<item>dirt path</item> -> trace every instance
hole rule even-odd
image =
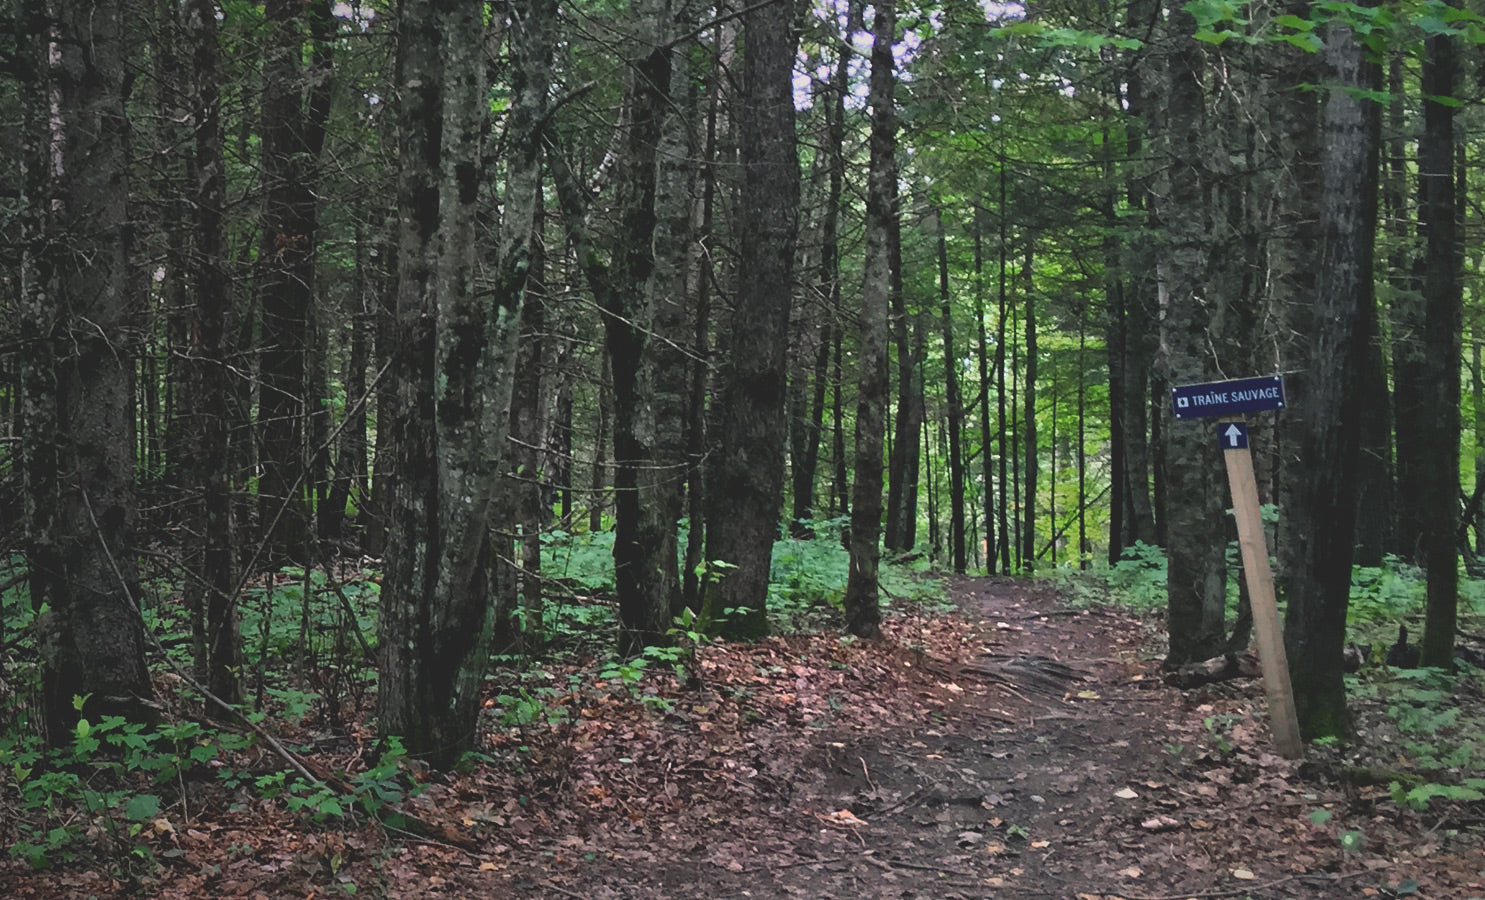
[[[1421,822],[1400,820],[1377,803],[1379,794],[1341,788],[1325,779],[1322,766],[1289,764],[1266,751],[1266,731],[1254,715],[1256,684],[1183,693],[1162,686],[1152,669],[1150,637],[1139,621],[1105,609],[1070,610],[1047,589],[1005,580],[975,579],[956,583],[957,602],[972,621],[962,667],[922,659],[947,703],[883,731],[824,728],[789,760],[760,760],[748,778],[768,781],[767,790],[741,792],[730,811],[712,810],[703,830],[677,842],[652,838],[637,846],[582,844],[594,858],[569,869],[511,879],[506,885],[530,897],[636,898],[894,898],[933,900],[1003,896],[1023,898],[1348,898],[1405,894],[1441,898],[1485,896],[1483,867],[1480,834],[1419,833]],[[1341,835],[1354,828],[1370,846],[1342,849]]]

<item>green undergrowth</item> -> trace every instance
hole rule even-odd
[[[848,520],[837,518],[808,523],[813,539],[783,538],[774,543],[767,602],[771,631],[789,633],[829,628],[839,617],[849,571],[849,556],[840,539]],[[543,574],[555,581],[548,593],[552,639],[569,639],[613,624],[612,599],[615,593],[612,552],[613,534],[607,531],[594,534],[557,532],[543,536],[542,560]],[[905,563],[881,565],[879,581],[884,602],[949,608],[946,588],[925,559]],[[712,561],[701,564],[713,577],[725,577],[726,561]],[[683,527],[678,545],[684,549],[688,535]]]
[[[1382,773],[1397,806],[1422,812],[1438,801],[1485,802],[1485,737],[1485,672],[1467,665],[1452,673],[1438,669],[1392,669],[1385,666],[1369,666],[1348,678],[1348,694],[1358,712],[1357,743],[1377,759],[1375,770]]]
[[[205,725],[193,720],[142,723],[111,715],[93,721],[81,717],[67,738],[48,748],[22,715],[0,738],[0,806],[5,810],[0,838],[10,855],[40,870],[83,860],[103,864],[121,881],[135,882],[180,852],[172,838],[201,818],[223,808],[240,809],[266,802],[279,804],[287,813],[315,823],[372,815],[395,827],[401,817],[391,807],[422,790],[406,773],[406,757],[394,738],[374,763],[357,772],[336,772],[337,786],[301,776],[261,750],[255,733]],[[80,711],[86,698],[74,698]]]
[[[1398,639],[1400,624],[1410,627],[1409,641],[1417,645],[1427,590],[1426,574],[1420,569],[1389,556],[1381,566],[1354,568],[1348,611],[1348,642],[1362,651],[1366,661],[1357,673],[1347,676],[1347,693],[1356,722],[1349,752],[1355,758],[1374,757],[1377,765],[1367,764],[1367,772],[1380,772],[1398,807],[1422,812],[1438,801],[1485,802],[1485,716],[1485,672],[1462,662],[1455,673],[1436,669],[1395,668],[1385,664],[1388,650]],[[1166,607],[1166,560],[1160,548],[1139,544],[1129,548],[1118,562],[1084,571],[1060,570],[1055,576],[1074,606],[1109,605],[1158,617]],[[1480,633],[1485,623],[1485,580],[1469,577],[1461,570],[1459,586],[1460,634]],[[1242,575],[1233,565],[1232,582]]]
[[[22,579],[10,579],[0,601],[0,632],[11,638],[0,664],[0,847],[36,868],[101,863],[122,883],[137,883],[178,851],[171,837],[197,821],[235,807],[267,808],[315,825],[370,815],[396,825],[396,806],[417,790],[404,754],[394,739],[354,771],[336,771],[331,784],[303,777],[248,730],[208,723],[181,712],[202,702],[174,672],[191,672],[192,618],[176,579],[161,572],[146,580],[140,612],[168,658],[154,658],[166,709],[155,722],[132,722],[116,716],[80,720],[75,731],[47,747],[33,717],[40,694],[40,668],[33,610]],[[380,576],[374,569],[354,568],[331,572],[293,567],[261,574],[249,583],[238,601],[244,717],[283,739],[292,752],[315,756],[319,745],[360,727],[372,706]],[[492,661],[490,727],[507,730],[572,714],[559,698],[581,694],[616,694],[664,713],[678,686],[692,681],[697,659],[708,650],[712,625],[688,613],[676,618],[665,642],[627,660],[614,654],[615,614],[611,531],[589,535],[556,533],[543,537],[544,609],[529,626],[543,630],[531,644],[544,656],[508,655]],[[814,539],[783,538],[774,546],[768,602],[771,628],[778,633],[837,628],[850,563],[841,543],[842,520],[814,522]],[[948,608],[947,589],[925,561],[881,567],[882,598],[889,614],[896,608]],[[725,562],[704,563],[709,577],[727,577]],[[23,561],[11,558],[7,571],[20,572]]]

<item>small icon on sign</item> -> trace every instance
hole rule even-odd
[[[1189,408],[1189,398],[1182,396],[1177,398],[1177,407],[1182,409]]]
[[[1224,449],[1246,449],[1248,445],[1248,437],[1246,426],[1238,423],[1226,423],[1224,428],[1220,424],[1218,429],[1219,445]]]

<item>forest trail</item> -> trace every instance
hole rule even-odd
[[[506,883],[518,896],[608,898],[901,898],[909,900],[1004,897],[1074,900],[1180,900],[1184,898],[1342,898],[1404,896],[1455,898],[1485,896],[1480,834],[1451,843],[1434,829],[1375,807],[1387,790],[1340,787],[1317,765],[1285,761],[1269,751],[1258,682],[1228,684],[1183,694],[1158,679],[1158,636],[1139,620],[1107,608],[1072,609],[1045,583],[980,578],[956,580],[952,590],[962,615],[959,659],[944,659],[950,649],[927,639],[917,667],[929,677],[900,684],[923,702],[918,717],[798,733],[788,759],[761,760],[754,778],[770,781],[768,790],[742,790],[729,809],[713,811],[708,828],[665,851],[655,844],[609,848],[607,858]],[[1341,835],[1354,828],[1370,846],[1343,849]],[[913,635],[905,628],[894,637],[911,648]],[[1311,813],[1324,809],[1332,815],[1319,825]]]
[[[693,667],[701,686],[688,688],[667,670],[621,685],[594,669],[543,672],[542,710],[522,724],[492,723],[487,763],[449,778],[414,772],[427,789],[403,808],[419,822],[419,836],[371,822],[311,824],[275,803],[196,792],[190,818],[152,836],[158,868],[121,879],[122,866],[27,873],[15,861],[0,869],[0,894],[7,897],[306,898],[345,896],[411,898],[639,900],[822,898],[1137,900],[1416,897],[1449,900],[1485,896],[1479,809],[1420,815],[1397,810],[1384,787],[1343,786],[1314,748],[1302,764],[1269,753],[1259,684],[1239,681],[1181,693],[1158,679],[1159,635],[1151,625],[1115,609],[1070,607],[1050,583],[966,577],[950,584],[957,611],[919,611],[888,617],[885,640],[863,644],[827,634],[703,646]],[[329,750],[312,764],[331,770],[346,760]],[[491,715],[510,699],[495,687]]]

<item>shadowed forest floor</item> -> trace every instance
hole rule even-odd
[[[1398,808],[1387,786],[1356,774],[1406,764],[1384,733],[1345,751],[1311,748],[1306,761],[1285,761],[1269,752],[1260,684],[1254,679],[1177,692],[1159,679],[1160,636],[1153,626],[1111,608],[1071,608],[1044,582],[961,578],[950,585],[958,613],[920,612],[891,617],[883,642],[850,642],[833,634],[703,646],[693,667],[700,686],[690,690],[666,669],[628,685],[549,670],[521,725],[492,725],[487,764],[452,778],[410,771],[426,790],[403,805],[413,827],[395,831],[375,822],[310,824],[279,804],[205,782],[163,813],[148,836],[155,861],[146,867],[118,859],[33,873],[16,861],[0,869],[0,893],[7,897],[230,897],[559,898],[657,900],[740,898],[1059,898],[1065,900],[1232,898],[1485,897],[1485,805],[1435,802],[1422,813]],[[368,751],[352,739],[323,740],[306,759],[316,769],[352,771]]]

